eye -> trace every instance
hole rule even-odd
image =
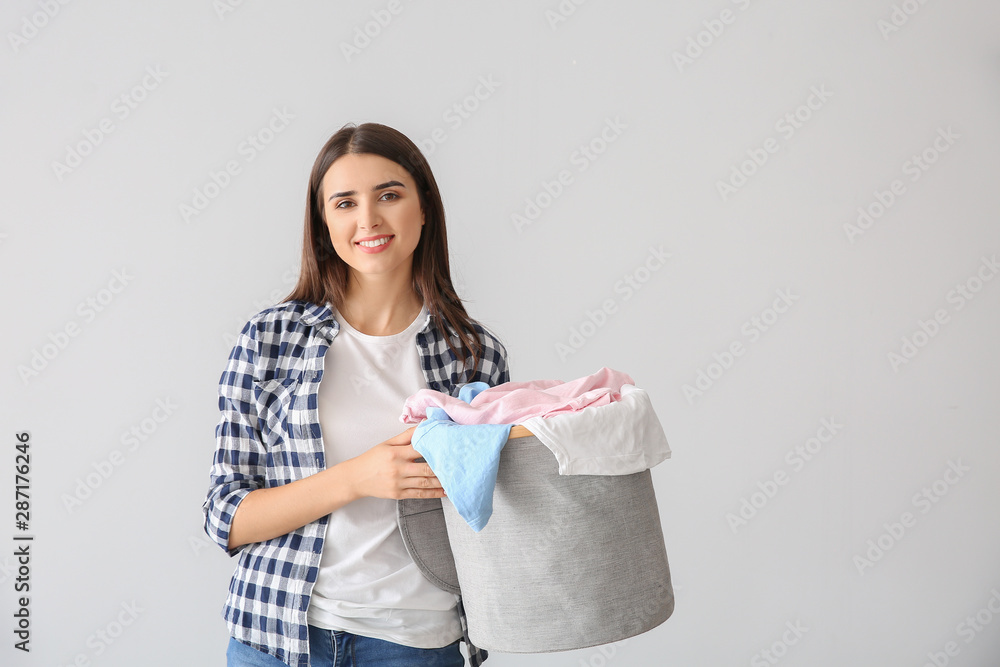
[[[335,208],[339,209],[348,207],[344,205],[353,205],[353,201],[345,199],[336,204]]]
[[[399,197],[396,193],[390,191],[391,192],[385,192],[380,199],[385,199],[386,197],[390,197],[387,201],[389,201],[400,198]]]

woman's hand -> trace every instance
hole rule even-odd
[[[413,498],[441,498],[446,494],[427,463],[414,461],[421,456],[410,445],[412,433],[416,427],[411,427],[402,433],[374,446],[363,454],[296,481],[274,487],[259,488],[247,494],[238,506],[231,525],[228,545],[230,549],[249,543],[263,541],[285,534],[330,513],[356,499],[369,496],[392,499]]]
[[[440,498],[446,496],[441,484],[426,462],[415,462],[422,456],[410,445],[412,434],[416,427],[412,426],[403,432],[376,445],[364,453],[343,463],[349,468],[349,476],[354,493],[358,497],[374,497],[390,499],[419,498]]]

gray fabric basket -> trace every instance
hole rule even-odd
[[[470,640],[479,647],[500,652],[533,653],[571,650],[618,641],[647,631],[664,622],[673,613],[674,601],[669,568],[650,471],[618,476],[558,475],[558,463],[548,448],[534,436],[509,439],[501,453],[492,517],[479,534],[472,530],[446,498],[441,504],[467,617]]]

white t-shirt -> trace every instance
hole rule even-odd
[[[395,500],[365,497],[341,507],[330,515],[317,581],[313,589],[307,616],[309,624],[420,648],[438,648],[449,644],[463,636],[457,609],[458,596],[438,588],[423,576],[406,550],[398,528]],[[415,336],[426,324],[428,313],[425,305],[416,319],[405,331],[390,336],[371,336],[355,330],[335,311],[340,330],[324,357],[324,372],[318,392],[319,419],[328,467],[362,454],[373,446],[406,430],[399,418],[405,399],[426,385],[416,346]]]

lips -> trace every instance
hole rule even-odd
[[[369,237],[359,240],[356,244],[369,244],[365,247],[372,247],[372,244],[379,241],[391,239],[394,235],[381,235],[377,236]]]
[[[378,235],[380,236],[369,237],[355,242],[355,246],[363,252],[371,254],[383,251],[389,246],[394,238],[394,235]]]
[[[390,234],[380,234],[382,235],[377,235],[363,238],[354,243],[357,243],[372,241],[395,236]]]

